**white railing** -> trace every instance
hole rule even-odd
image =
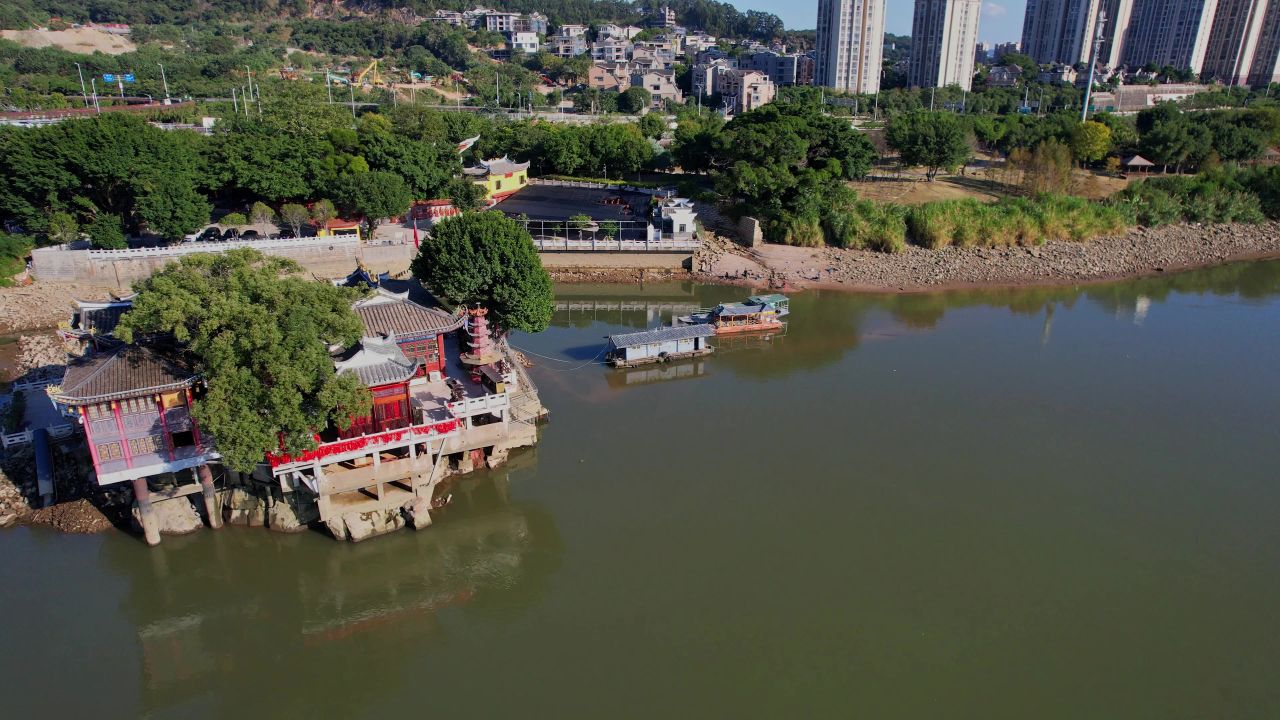
[[[550,186],[616,190],[654,196],[664,196],[677,193],[675,188],[657,188],[584,181],[575,181],[539,178],[529,178],[528,183],[532,185],[545,185]]]
[[[481,414],[506,411],[510,406],[510,400],[508,394],[504,393],[486,395],[448,403],[447,407],[456,418],[465,418]]]
[[[555,251],[617,252],[676,252],[695,251],[700,248],[701,242],[695,238],[683,239],[629,240],[617,239],[577,239],[546,237],[537,237],[535,242],[540,252]]]
[[[92,249],[87,251],[89,257],[106,259],[115,258],[172,257],[205,252],[220,252],[237,248],[251,248],[259,250],[269,250],[347,247],[359,246],[359,238],[355,234],[330,236],[282,239],[188,242],[174,246],[118,249]]]
[[[0,435],[0,441],[5,449],[12,446],[29,444],[33,441],[35,430],[29,429],[13,433],[9,433]],[[74,431],[73,425],[68,424],[61,424],[45,428],[51,437],[56,438],[64,438],[70,436]]]
[[[14,391],[27,391],[39,389],[51,385],[56,385],[62,381],[62,375],[48,376],[42,378],[25,380],[15,382],[12,387]]]

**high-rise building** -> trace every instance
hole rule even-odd
[[[1131,67],[1143,67],[1149,65],[1187,69],[1198,74],[1203,68],[1215,15],[1220,0],[1134,0],[1131,17],[1122,52],[1122,62]]]
[[[1265,38],[1263,32],[1268,15],[1275,16],[1275,12],[1267,12],[1278,3],[1274,0],[1219,0],[1201,72],[1209,78],[1231,85],[1244,85],[1249,83],[1255,61],[1261,59],[1258,51]]]
[[[1098,57],[1099,62],[1112,68],[1121,62],[1122,49],[1135,0],[1028,0],[1024,22],[1021,50],[1039,63],[1087,64],[1092,53],[1100,13],[1105,13],[1105,22]]]
[[[916,0],[912,36],[911,59],[908,76],[910,84],[915,87],[942,87],[958,85],[965,90],[970,90],[974,71],[975,51],[982,0]]]
[[[1247,81],[1249,85],[1256,87],[1266,86],[1275,83],[1280,83],[1280,0],[1272,0],[1264,16],[1259,42],[1252,61]]]
[[[815,83],[847,92],[874,93],[879,91],[883,60],[885,0],[818,0]]]

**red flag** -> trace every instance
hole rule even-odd
[[[419,238],[417,226],[417,219],[416,214],[413,218],[413,235],[415,248],[419,248]]]

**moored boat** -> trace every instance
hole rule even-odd
[[[780,294],[753,295],[742,302],[720,304],[713,308],[698,311],[689,315],[676,318],[676,324],[681,326],[702,325],[711,325],[717,335],[774,330],[785,326],[785,317],[789,315],[789,298]]]

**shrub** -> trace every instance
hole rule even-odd
[[[1208,223],[1223,223],[1234,222],[1255,223],[1265,220],[1260,193],[1268,191],[1252,192],[1243,185],[1238,174],[1217,172],[1193,177],[1165,177],[1148,179],[1130,186],[1114,196],[1112,204],[1132,222],[1146,226],[1156,226],[1181,221]]]
[[[220,223],[227,226],[236,227],[243,226],[248,224],[248,220],[244,214],[237,212],[230,212],[221,219]]]
[[[901,206],[876,203],[868,201],[859,201],[846,208],[833,210],[822,222],[827,244],[839,247],[871,250],[893,253],[899,252],[905,248],[906,232],[905,212]]]

